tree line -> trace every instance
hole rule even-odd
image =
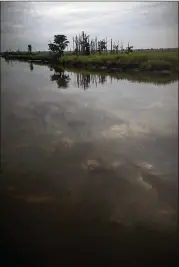
[[[108,45],[107,38],[105,39],[100,40],[99,41],[97,37],[89,39],[91,38],[83,30],[82,33],[73,37],[72,40],[72,48],[68,53],[79,56],[80,55],[107,54],[112,53],[110,54],[124,53],[128,53],[133,52],[133,46],[128,45],[125,49],[123,44],[122,42],[120,47],[119,44],[119,40],[117,43],[113,42],[112,37],[110,40],[110,49],[108,49]],[[54,39],[53,42],[49,41],[48,48],[48,49],[53,56],[58,58],[64,55],[64,52],[66,48],[68,48],[70,42],[69,41],[65,35],[54,35]],[[27,52],[28,54],[32,54],[32,46],[30,43],[27,48]],[[13,52],[10,50],[5,53],[16,54],[21,53],[20,50],[15,51],[17,52]]]
[[[119,46],[119,41],[115,42],[114,42],[112,38],[109,40],[110,42],[110,47],[108,47],[108,38],[99,40],[98,41],[98,37],[92,38],[88,35],[83,30],[82,33],[77,35],[72,38],[72,48],[68,49],[69,41],[65,35],[54,35],[54,39],[53,42],[49,41],[48,48],[50,52],[50,54],[54,56],[54,58],[60,57],[64,55],[65,50],[67,49],[66,53],[70,54],[79,56],[79,55],[108,54],[129,53],[133,52],[133,46],[131,46],[128,41],[128,46],[124,48],[123,42]],[[20,52],[20,50],[14,51],[9,50],[5,52],[0,54],[1,56],[4,54],[32,54],[32,46],[30,43],[27,48],[27,52]],[[152,49],[136,49],[134,50],[139,52],[148,51],[174,51],[177,49],[173,48],[164,49],[162,48],[156,49],[150,48]],[[43,52],[41,51],[35,52],[38,53]]]
[[[107,37],[106,39],[98,40],[97,37],[90,39],[90,38],[89,34],[88,36],[83,30],[82,33],[73,37],[72,41],[73,43],[73,47],[72,54],[76,55],[80,55],[101,54],[106,54],[110,53],[112,54],[116,54],[120,52],[123,53],[123,52],[128,53],[133,52],[133,46],[128,45],[125,49],[122,43],[121,44],[120,48],[119,46],[119,42],[118,40],[118,44],[113,43],[112,37],[110,40],[110,50],[108,50],[107,43]],[[66,36],[64,35],[56,35],[55,34],[53,43],[48,44],[49,48],[50,51],[58,53],[60,57],[64,54],[64,50],[68,47],[69,41],[68,41]]]
[[[83,30],[82,33],[77,36],[73,37],[73,52],[77,55],[81,55],[98,54],[107,54],[109,53],[114,54],[120,52],[126,52],[128,53],[134,51],[132,50],[133,46],[128,45],[125,50],[123,44],[122,42],[120,48],[119,46],[119,40],[116,45],[115,42],[114,43],[111,37],[110,42],[110,49],[108,49],[108,45],[107,38],[106,39],[98,40],[98,38],[97,37],[93,38],[90,41],[90,37],[91,36],[87,35]]]

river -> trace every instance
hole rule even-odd
[[[16,61],[6,62],[1,59],[1,202],[3,206],[1,213],[4,255],[0,260],[18,266],[59,266],[63,261],[63,266],[73,266],[84,257],[83,266],[98,266],[104,262],[109,266],[135,266],[135,262],[147,266],[153,266],[165,261],[175,264],[176,246],[175,233],[177,225],[177,190],[178,168],[178,80],[165,83],[143,82],[135,80],[120,79],[102,74],[85,74],[85,72],[59,71],[48,66]]]

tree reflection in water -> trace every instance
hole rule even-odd
[[[9,66],[9,63],[12,67],[13,65],[13,61],[11,60],[5,59],[6,62]]]
[[[92,87],[97,86],[103,85],[107,83],[113,83],[113,80],[119,81],[122,80],[128,80],[133,82],[144,83],[152,83],[157,85],[160,84],[166,84],[177,81],[177,74],[172,74],[144,73],[136,72],[128,73],[120,73],[106,74],[83,72],[73,71],[75,72],[70,72],[69,70],[65,71],[65,70],[59,67],[49,66],[50,71],[54,71],[54,73],[51,77],[51,81],[56,81],[59,88],[68,88],[68,85],[71,79],[70,77],[74,77],[75,75],[76,83],[77,87],[82,89],[83,90],[87,90],[92,84]]]
[[[33,71],[34,67],[33,63],[31,62],[30,61],[29,66],[31,71]]]
[[[77,73],[76,76],[78,88],[84,88],[82,89],[87,90],[89,88],[90,84],[95,84],[97,88],[98,83],[99,84],[103,84],[107,81],[107,77],[104,75],[89,74],[81,73]]]
[[[107,76],[103,75],[96,74],[82,73],[72,73],[66,74],[64,69],[56,66],[49,65],[48,68],[49,66],[50,71],[54,71],[54,74],[50,76],[51,82],[56,81],[58,88],[64,88],[64,89],[68,88],[68,85],[71,79],[69,74],[73,75],[75,74],[78,88],[82,88],[83,90],[87,90],[90,86],[90,84],[95,84],[97,88],[98,83],[104,85],[107,81]]]
[[[50,78],[52,82],[55,81],[56,81],[58,88],[67,89],[69,85],[70,78],[68,74],[65,74],[64,69],[60,68],[56,68],[56,67],[49,66],[51,72],[53,70],[55,71],[53,75],[50,76]]]
[[[99,84],[105,84],[107,80],[106,76],[102,75],[100,75],[99,78]]]

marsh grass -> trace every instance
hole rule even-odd
[[[105,55],[101,55],[79,56],[65,56],[63,57],[59,60],[61,64],[81,66],[89,67],[91,66],[110,67],[115,68],[137,69],[150,71],[151,70],[167,70],[171,71],[178,70],[178,52],[172,52],[174,51],[168,52],[160,52],[156,51],[158,52],[134,52],[129,54]]]
[[[106,54],[100,55],[98,54],[86,56],[81,56],[83,55],[78,56],[70,54],[65,55],[59,59],[59,65],[74,67],[80,67],[90,69],[96,68],[101,68],[123,70],[134,70],[136,69],[142,71],[161,71],[165,70],[170,71],[179,71],[178,64],[178,51],[163,51],[134,52],[129,54],[122,53],[116,54]],[[53,54],[47,51],[43,52],[32,52],[34,53],[22,52],[18,53],[18,52],[5,53],[4,56],[7,59],[31,60],[45,61],[49,62],[53,60]]]

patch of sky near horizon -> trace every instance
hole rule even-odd
[[[126,47],[128,41],[136,48],[159,48],[178,47],[178,2],[87,2],[38,2],[6,2],[1,2],[1,51],[9,49],[14,50],[27,50],[28,44],[32,44],[33,50],[47,50],[48,46],[49,40],[53,41],[54,34],[65,34],[70,42],[69,48],[72,48],[72,37],[84,30],[89,34],[91,38],[97,36],[99,39],[108,37],[108,40],[113,37],[113,41],[122,41]],[[110,48],[110,41],[108,44]]]

